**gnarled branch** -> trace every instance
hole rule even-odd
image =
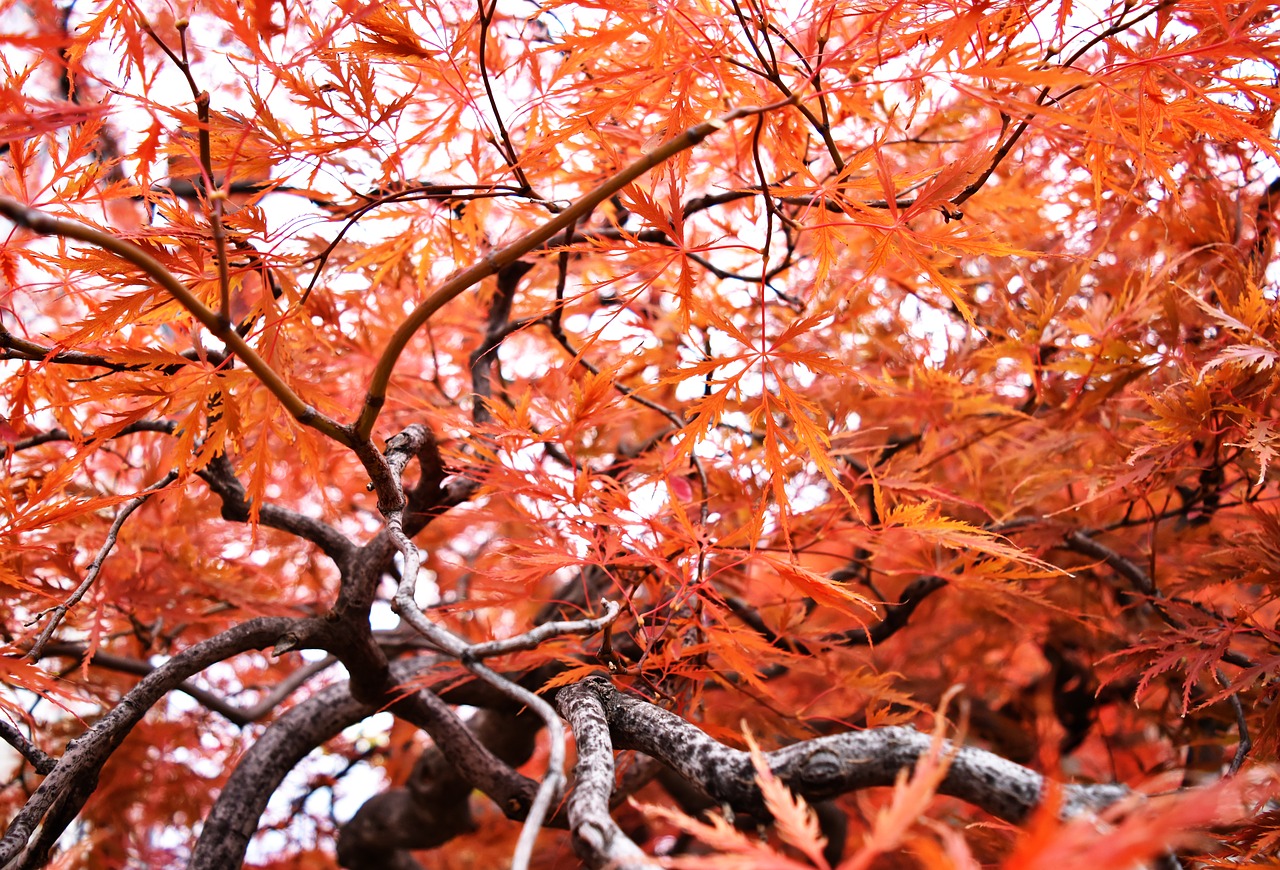
[[[614,748],[633,749],[655,757],[712,798],[738,812],[758,816],[767,815],[750,754],[721,744],[687,721],[655,705],[617,691],[606,677],[591,677],[560,692],[556,699],[563,713],[584,730],[574,733],[579,742],[579,779],[586,782],[587,793],[572,800],[570,813],[576,840],[596,867],[633,859],[629,847],[618,840],[603,820],[599,789],[612,781],[612,754],[601,747],[600,719],[607,723]],[[893,726],[812,739],[763,754],[769,769],[798,795],[813,803],[858,789],[893,785],[902,771],[910,769],[932,749],[932,737],[907,726]],[[984,750],[943,744],[950,763],[938,791],[966,801],[1004,820],[1023,821],[1041,804],[1047,788],[1044,776]],[[1099,810],[1133,793],[1121,784],[1077,785],[1063,785],[1061,812],[1066,817]]]
[[[101,768],[146,713],[158,700],[193,674],[213,664],[245,651],[269,646],[287,630],[292,621],[284,618],[258,618],[237,625],[180,653],[156,669],[125,695],[117,705],[84,734],[71,742],[53,769],[14,818],[0,842],[0,866],[19,868],[36,867],[46,862],[50,850],[96,788]]]

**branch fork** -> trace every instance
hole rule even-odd
[[[389,538],[403,560],[401,575],[391,609],[439,651],[458,659],[471,672],[514,701],[536,712],[548,731],[549,752],[547,772],[530,807],[513,856],[512,868],[526,868],[531,860],[536,838],[554,803],[562,795],[565,784],[565,735],[562,721],[548,702],[483,664],[482,659],[535,647],[549,637],[598,632],[617,618],[622,609],[616,602],[604,601],[605,615],[576,621],[547,623],[517,637],[475,645],[427,619],[415,599],[422,553],[404,531],[404,511],[407,504],[401,476],[411,459],[435,453],[435,436],[427,426],[413,424],[388,440],[385,454],[366,443],[356,448],[373,484]]]

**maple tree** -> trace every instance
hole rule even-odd
[[[1,0],[0,172],[1,582],[0,733],[8,745],[0,866],[415,867],[588,866],[1132,866],[1245,863],[1276,848],[1280,553],[1276,228],[1280,18],[1269,2],[883,2],[742,0],[320,3]]]

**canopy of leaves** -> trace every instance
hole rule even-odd
[[[584,835],[553,803],[541,834],[462,762],[448,704],[483,708],[470,723],[506,782],[554,783],[567,737],[543,697],[598,673],[738,748],[750,744],[773,840],[735,826],[641,757],[623,764],[615,820],[642,853],[690,866],[969,865],[1128,866],[1172,848],[1224,866],[1275,847],[1275,807],[1256,797],[1280,738],[1279,314],[1276,252],[1280,15],[1272,2],[873,0],[394,0],[386,3],[201,0],[0,1],[0,725],[6,738],[0,866],[201,866],[241,783],[275,762],[296,771],[262,818],[239,819],[254,866],[496,866],[511,859],[564,867]],[[1062,781],[1115,783],[1172,795],[1099,822],[1062,819],[1055,785],[1022,830],[948,797],[942,735],[894,787],[805,801],[772,774],[760,751],[857,729],[939,723],[950,697],[951,737]],[[445,790],[466,818],[413,815]]]

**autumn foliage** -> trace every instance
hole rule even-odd
[[[1132,868],[1146,862],[1252,863],[1280,846],[1275,775],[1280,731],[1280,312],[1278,290],[1280,12],[1268,1],[874,0],[391,0],[385,3],[198,0],[0,0],[0,604],[1,867],[419,867],[576,866]],[[915,756],[887,764],[880,788],[813,785],[832,740],[921,732]],[[998,755],[1037,785],[1008,812],[967,790],[965,747]],[[733,751],[734,765],[681,775],[628,748],[680,751],[688,722]]]

